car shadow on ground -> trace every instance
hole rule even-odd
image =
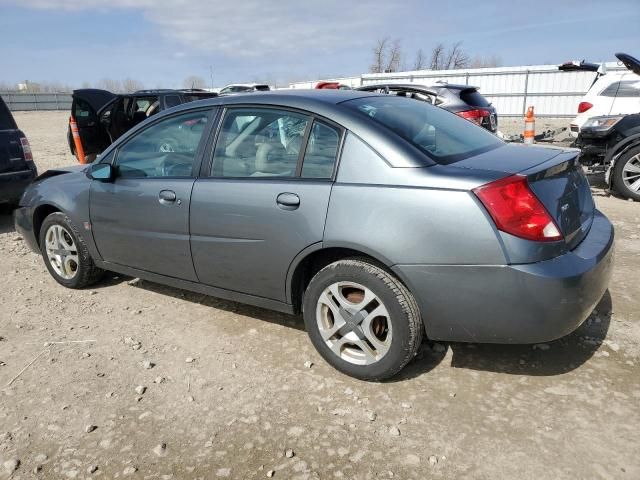
[[[551,376],[566,373],[579,367],[590,359],[599,349],[606,337],[611,320],[612,302],[608,289],[592,314],[576,331],[560,339],[542,344],[530,345],[471,344],[462,343],[423,342],[415,359],[393,378],[388,382],[406,381],[424,375],[439,365],[447,356],[449,348],[452,352],[451,367],[518,375],[541,376]],[[190,302],[195,303],[302,331],[306,329],[301,316],[290,315],[195,293],[147,281],[135,281],[136,287]],[[129,277],[118,276],[115,283]]]
[[[9,206],[0,204],[0,234],[10,233],[15,231],[13,216],[13,208]]]
[[[239,315],[246,316],[302,331],[306,330],[301,316],[287,314],[226,300],[220,299],[203,294],[196,293],[144,280],[137,280],[134,284],[136,287],[178,299],[210,307]],[[130,279],[126,277],[118,276],[122,278]]]
[[[550,376],[564,374],[579,367],[590,359],[599,349],[606,337],[611,322],[612,302],[608,289],[589,318],[573,333],[552,342],[533,345],[451,344],[452,356],[451,366],[455,368],[462,368],[518,375],[541,376]]]

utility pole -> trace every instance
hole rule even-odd
[[[210,66],[210,74],[211,86],[211,90],[215,89],[214,88],[214,80],[213,69],[211,65]]]

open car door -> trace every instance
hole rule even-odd
[[[93,89],[81,89],[79,90],[74,90],[72,97],[72,115],[76,122],[84,151],[85,155],[90,160],[105,149],[112,143],[104,124],[100,120],[100,115],[104,109],[114,102],[118,96],[105,90]],[[71,150],[75,156],[75,147],[69,126],[68,137]]]

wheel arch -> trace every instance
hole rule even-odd
[[[286,282],[286,296],[287,302],[291,303],[296,314],[301,312],[302,301],[304,292],[312,277],[320,270],[329,264],[342,259],[358,257],[370,260],[374,264],[382,268],[391,274],[397,277],[408,287],[403,279],[399,277],[392,269],[393,262],[376,252],[362,246],[347,244],[335,244],[327,245],[320,242],[307,247],[295,257],[288,270]]]
[[[640,146],[640,133],[636,133],[615,144],[607,153],[604,160],[604,165],[609,164],[605,178],[610,189],[613,185],[613,170],[618,159],[629,150],[638,146]]]
[[[44,221],[50,214],[58,212],[64,213],[62,209],[59,206],[52,203],[44,203],[34,208],[32,222],[33,228],[33,232],[37,243],[40,248],[40,232],[42,225]]]

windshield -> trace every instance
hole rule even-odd
[[[347,101],[342,104],[371,118],[376,122],[383,125],[421,150],[437,163],[448,164],[488,151],[503,145],[502,141],[480,126],[444,110],[416,100],[387,95],[383,96],[367,97]]]

